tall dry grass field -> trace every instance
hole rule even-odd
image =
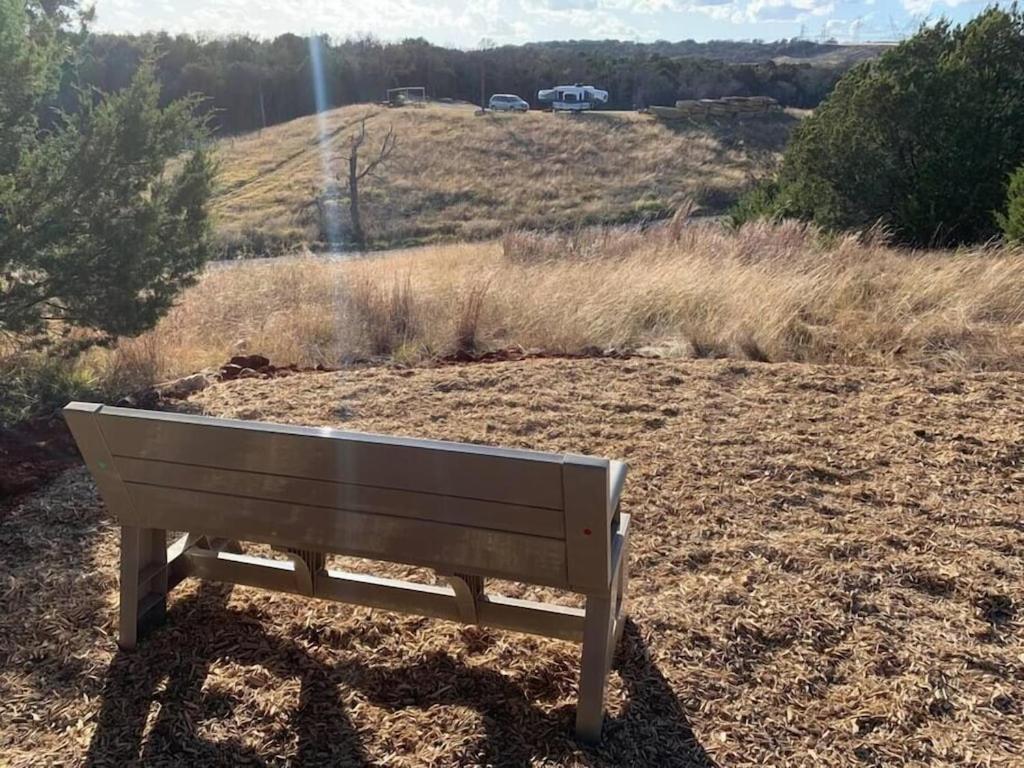
[[[322,217],[314,201],[328,189],[327,199],[341,202],[339,213],[342,238],[348,226],[346,177],[349,146],[361,118],[369,115],[367,153],[391,126],[398,138],[397,151],[361,190],[364,223],[377,246],[488,238],[511,228],[551,228],[656,218],[673,209],[682,195],[694,197],[710,208],[720,208],[743,188],[750,175],[762,171],[782,145],[795,118],[786,114],[753,125],[677,130],[641,114],[601,112],[579,116],[544,113],[475,115],[472,106],[433,106],[423,109],[388,109],[361,104],[325,113],[326,137],[321,139],[319,117],[303,118],[241,138],[226,139],[218,144],[221,188],[214,207],[218,236],[225,249],[263,250],[322,239]],[[341,188],[330,193],[341,176]]]
[[[105,375],[124,383],[169,378],[222,362],[233,351],[261,352],[277,363],[335,366],[357,358],[388,357],[410,363],[453,353],[517,346],[567,354],[609,348],[670,356],[716,357],[876,366],[913,365],[947,369],[1024,369],[1024,252],[998,249],[913,253],[890,248],[879,239],[848,237],[828,241],[802,225],[750,225],[736,233],[711,225],[668,226],[654,231],[595,230],[574,236],[508,234],[502,241],[416,248],[385,256],[343,262],[301,257],[214,267],[154,331],[91,360]]]

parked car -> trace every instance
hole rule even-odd
[[[529,105],[525,100],[518,96],[513,94],[493,94],[489,100],[488,105],[491,110],[500,111],[510,111],[525,112],[529,110]]]

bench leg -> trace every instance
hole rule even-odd
[[[161,529],[142,528],[133,526],[121,526],[120,611],[118,645],[125,650],[133,649],[143,631],[162,622],[165,616],[168,587],[166,532]]]
[[[613,646],[614,623],[616,602],[614,594],[591,594],[586,598],[579,693],[576,723],[576,735],[580,741],[593,744],[600,740],[604,716],[605,690]]]

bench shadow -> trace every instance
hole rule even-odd
[[[618,766],[662,766],[684,768],[716,765],[694,735],[683,707],[665,677],[655,666],[635,624],[628,620],[614,665],[626,689],[626,704],[620,715],[606,719],[601,746],[584,748],[574,740],[575,706],[564,706],[549,712],[532,703],[548,687],[545,680],[528,681],[525,688],[493,669],[469,666],[446,653],[429,654],[414,664],[391,669],[370,669],[360,688],[374,704],[389,709],[449,705],[475,709],[482,717],[486,736],[465,755],[451,756],[455,765],[530,766],[537,761],[579,763],[598,768]]]
[[[616,666],[628,696],[621,714],[606,720],[604,738],[599,748],[580,748],[572,735],[576,707],[567,705],[548,712],[532,702],[550,691],[550,681],[532,679],[521,686],[494,669],[470,666],[448,653],[429,654],[411,664],[394,667],[374,666],[347,661],[330,666],[313,657],[300,643],[266,634],[259,619],[226,607],[231,587],[204,583],[195,595],[176,602],[168,613],[172,631],[157,630],[134,651],[117,653],[106,676],[100,713],[85,765],[90,766],[181,764],[196,765],[268,765],[265,753],[248,745],[242,733],[215,741],[201,735],[204,720],[221,717],[235,702],[206,683],[215,660],[264,669],[279,677],[298,679],[302,688],[281,745],[284,752],[297,743],[293,766],[373,766],[341,701],[341,690],[359,691],[371,704],[389,711],[456,705],[477,711],[482,719],[484,735],[460,754],[446,756],[447,765],[527,766],[536,761],[581,763],[598,768],[617,766],[714,766],[713,762],[695,737],[680,701],[654,663],[635,625],[627,623]],[[360,632],[356,628],[341,633],[353,640]]]
[[[204,688],[214,660],[263,668],[281,677],[298,678],[301,682],[299,702],[291,716],[290,729],[297,740],[297,753],[291,764],[307,766],[339,765],[370,766],[340,700],[333,670],[309,655],[299,644],[273,637],[262,630],[260,621],[227,607],[231,586],[204,582],[194,596],[176,602],[167,614],[175,631],[155,630],[132,651],[119,651],[108,668],[97,726],[89,746],[85,766],[167,765],[172,764],[204,766],[269,765],[260,752],[245,744],[244,733],[226,740],[213,741],[203,737],[198,729],[206,719],[219,717],[235,705],[230,697]],[[282,748],[287,748],[290,734],[282,734]]]

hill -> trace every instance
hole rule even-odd
[[[469,105],[433,105],[423,109],[392,110],[360,104],[297,120],[256,133],[218,142],[222,186],[215,203],[218,236],[227,252],[249,251],[259,253],[304,243],[323,243],[324,208],[340,208],[343,233],[347,228],[347,191],[337,189],[337,176],[347,173],[348,146],[361,118],[367,115],[370,145],[392,126],[398,138],[398,151],[362,189],[365,224],[376,247],[492,237],[511,228],[548,229],[642,221],[666,217],[688,197],[710,212],[722,211],[753,175],[770,166],[797,118],[785,113],[769,120],[740,125],[669,127],[639,113],[598,112],[578,117],[540,113],[477,116]]]

